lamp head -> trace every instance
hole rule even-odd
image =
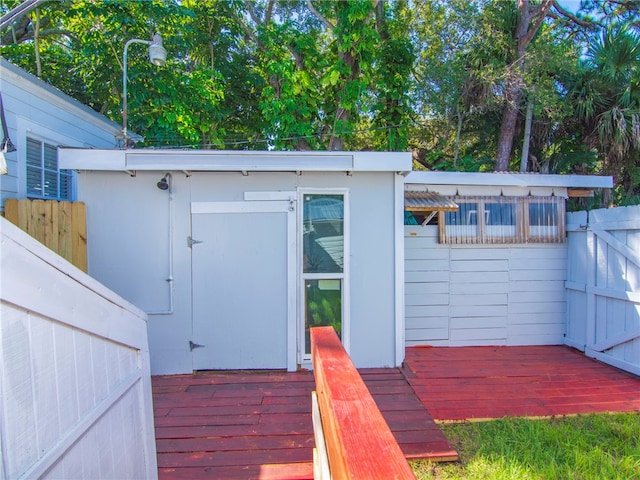
[[[166,49],[163,47],[162,38],[160,34],[156,32],[154,35],[151,43],[148,50],[149,54],[149,59],[151,63],[157,66],[162,66],[165,64],[167,55]]]
[[[161,190],[167,190],[169,189],[169,185],[168,180],[169,175],[168,173],[164,175],[164,177],[158,182],[157,183],[157,187]]]

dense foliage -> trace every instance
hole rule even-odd
[[[640,194],[640,0],[582,0],[575,10],[576,3],[559,0],[245,0],[41,0],[36,7],[3,23],[1,55],[116,121],[121,122],[123,46],[131,38],[150,39],[155,31],[161,32],[168,55],[167,65],[158,69],[147,62],[145,46],[132,44],[128,59],[128,128],[144,136],[144,145],[230,149],[413,150],[417,168],[460,170],[514,170],[559,173],[603,173],[614,175],[618,203],[639,203]],[[18,0],[6,0],[0,8],[3,15],[22,3]]]

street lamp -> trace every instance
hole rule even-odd
[[[167,53],[162,44],[162,38],[159,33],[155,33],[151,41],[138,39],[130,39],[125,44],[123,55],[123,127],[122,127],[124,147],[127,148],[127,56],[129,44],[138,43],[149,45],[148,51],[149,57],[149,61],[156,66],[163,66],[166,61],[166,57]]]

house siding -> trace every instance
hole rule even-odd
[[[565,327],[566,297],[563,285],[566,276],[567,248],[565,244],[535,245],[439,245],[437,226],[405,226],[405,316],[407,345],[465,346],[470,345],[537,345],[562,343]]]
[[[36,77],[0,58],[0,88],[10,140],[17,147],[17,151],[5,154],[8,170],[8,174],[0,176],[0,210],[3,210],[5,198],[26,198],[26,138],[29,136],[56,146],[61,145],[73,147],[98,148],[113,148],[117,146],[115,137],[119,132],[118,125],[47,84]]]

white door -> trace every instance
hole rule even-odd
[[[192,203],[192,246],[193,302],[193,334],[192,345],[194,370],[213,369],[266,369],[295,368],[295,320],[290,316],[295,315],[295,271],[290,258],[295,262],[295,247],[292,255],[289,251],[290,226],[295,224],[292,203],[275,202],[240,202]],[[293,356],[288,352],[293,347]],[[292,368],[290,358],[294,359]]]

